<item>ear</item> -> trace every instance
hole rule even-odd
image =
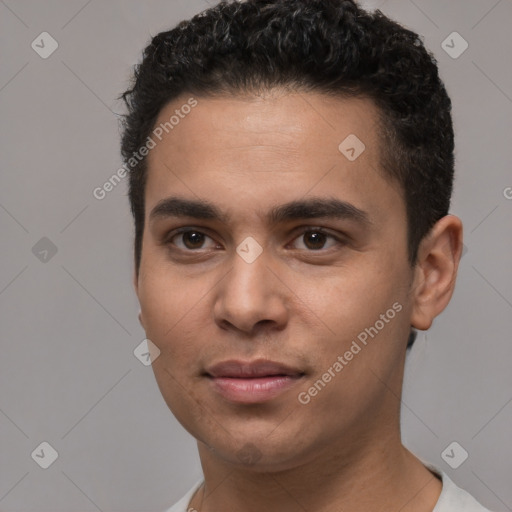
[[[138,298],[138,273],[136,268],[134,266],[133,279],[133,284],[135,292]],[[139,310],[138,316],[139,322],[143,328],[144,329],[145,329],[143,320],[142,315],[142,310]]]
[[[132,278],[133,280],[133,284],[136,295],[138,296],[138,273],[136,267],[134,266],[133,274]]]
[[[453,215],[446,215],[437,222],[421,242],[418,251],[418,256],[414,271],[414,278],[411,291],[413,306],[411,316],[411,325],[420,330],[426,330],[430,328],[435,317],[443,311],[451,299],[454,290],[458,266],[462,252],[462,235],[463,231],[461,219]]]

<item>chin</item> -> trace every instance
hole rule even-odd
[[[199,442],[199,446],[203,448],[205,454],[212,454],[232,466],[260,473],[267,472],[279,472],[288,470],[298,466],[308,458],[308,452],[311,456],[315,453],[313,440],[304,440],[299,433],[305,430],[291,432],[288,427],[285,432],[287,436],[278,436],[266,433],[257,434],[249,428],[247,429],[240,428],[236,435],[230,435],[223,429],[215,434],[202,432],[190,432]],[[308,442],[312,442],[312,446],[308,446]]]

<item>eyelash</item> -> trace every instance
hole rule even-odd
[[[335,241],[339,245],[345,245],[346,242],[341,238],[334,235],[321,227],[316,227],[305,227],[291,240],[294,241],[303,236],[310,233],[318,233],[324,235],[328,238],[330,238]],[[213,238],[199,229],[196,229],[192,227],[183,227],[172,231],[165,239],[163,244],[169,246],[173,245],[172,240],[176,237],[183,234],[192,232],[201,234],[213,240]],[[203,250],[202,248],[196,249],[184,249],[176,247],[178,251],[193,253]],[[307,252],[316,253],[325,252],[331,248],[326,249],[320,248],[322,249],[314,249],[306,250]]]

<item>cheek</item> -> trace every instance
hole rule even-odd
[[[322,367],[330,367],[337,357],[350,350],[354,340],[362,349],[352,358],[379,367],[392,366],[400,351],[403,339],[407,335],[409,328],[407,313],[407,288],[404,283],[403,272],[391,262],[384,267],[361,264],[358,268],[353,267],[334,276],[322,290],[318,289],[313,293],[309,293],[310,308],[322,319],[321,325],[324,350],[317,354]],[[352,350],[357,351],[357,345]]]
[[[201,357],[202,350],[210,344],[209,335],[212,331],[211,297],[210,293],[216,282],[206,277],[194,279],[181,275],[175,271],[152,268],[139,282],[139,298],[146,335],[160,350],[161,363],[175,375],[187,376],[194,372]]]
[[[394,277],[381,269],[377,272],[373,272],[370,268],[361,264],[358,268],[350,267],[329,279],[324,287],[315,291],[314,298],[316,302],[315,308],[320,312],[321,317],[330,328],[336,333],[349,335],[375,321],[381,313],[385,312],[397,299],[393,283]]]
[[[139,280],[138,297],[142,307],[155,323],[163,319],[167,316],[169,322],[176,316],[180,315],[180,310],[184,304],[188,296],[184,287],[183,280],[178,271],[170,266],[161,249],[154,246],[152,240],[145,240],[145,244],[144,248]]]
[[[168,286],[165,279],[155,279],[154,274],[152,276],[143,280],[139,285],[139,300],[146,329],[147,334],[152,333],[158,336],[160,342],[162,342],[162,337],[175,323],[179,317],[180,312],[179,310],[180,304],[178,301],[177,295],[170,284]]]
[[[138,295],[147,336],[161,349],[168,348],[169,340],[175,338],[178,325],[181,331],[183,319],[187,318],[187,312],[193,311],[192,294],[186,293],[178,279],[174,279],[168,274],[151,269],[139,282],[139,291]]]
[[[181,423],[190,431],[197,422],[205,422],[208,418],[198,418],[202,413],[201,407],[191,407],[191,403],[201,404],[201,397],[197,396],[190,380],[196,372],[196,361],[200,352],[197,342],[200,338],[197,331],[199,325],[203,325],[198,317],[200,310],[197,299],[202,296],[189,288],[185,289],[182,280],[174,274],[158,271],[153,268],[151,272],[147,272],[139,282],[139,297],[146,335],[160,350],[159,356],[152,365],[155,378],[165,402]]]

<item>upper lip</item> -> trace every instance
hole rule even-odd
[[[213,365],[206,369],[207,375],[216,378],[224,377],[229,378],[253,378],[271,376],[292,376],[297,377],[301,376],[305,373],[297,368],[292,367],[282,363],[276,362],[269,360],[259,359],[252,361],[228,360]]]

